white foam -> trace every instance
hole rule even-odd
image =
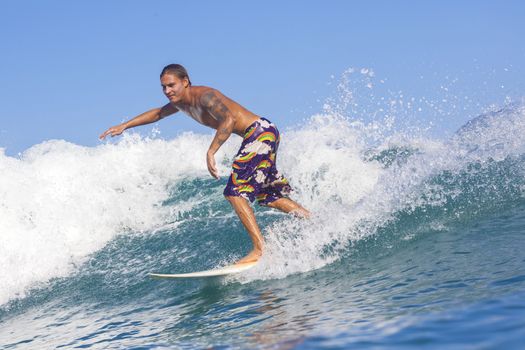
[[[154,139],[141,140],[138,135],[127,135],[117,144],[105,144],[92,148],[75,145],[64,141],[54,140],[33,146],[17,159],[0,154],[0,226],[3,234],[0,243],[0,274],[2,281],[0,291],[0,305],[6,302],[11,298],[24,295],[28,287],[55,277],[66,276],[90,254],[98,250],[118,234],[127,231],[139,232],[153,229],[168,222],[175,208],[162,207],[161,203],[169,197],[168,189],[170,185],[187,177],[208,176],[205,161],[205,155],[212,136],[187,133],[170,141]],[[219,170],[225,175],[228,170],[219,162]],[[179,210],[192,210],[184,203]],[[224,155],[222,151],[216,155],[220,161]]]
[[[443,206],[446,196],[457,196],[456,189],[445,189],[427,180],[445,171],[456,172],[464,170],[473,162],[486,162],[492,160],[502,160],[509,156],[521,156],[525,151],[525,107],[517,106],[496,113],[482,124],[459,133],[450,140],[438,140],[422,137],[404,137],[398,133],[384,136],[381,144],[374,146],[376,152],[402,147],[407,147],[413,150],[408,163],[394,164],[387,168],[375,161],[366,160],[365,155],[369,149],[366,140],[380,138],[375,134],[377,122],[366,124],[347,120],[338,113],[313,116],[306,126],[296,131],[285,133],[278,162],[285,175],[289,177],[295,190],[293,197],[313,212],[315,216],[310,220],[286,219],[266,229],[267,250],[260,264],[249,273],[236,278],[241,281],[250,281],[256,279],[281,278],[294,273],[309,271],[325,266],[340,257],[341,250],[353,242],[375,233],[377,228],[392,219],[394,214],[402,210],[412,210],[424,206]]]
[[[405,133],[393,133],[395,122],[390,112],[382,118],[367,123],[346,118],[339,109],[327,109],[327,113],[314,116],[295,130],[281,130],[282,142],[278,157],[278,167],[290,180],[295,190],[291,196],[313,212],[312,220],[284,218],[270,227],[262,228],[266,239],[266,251],[262,262],[241,280],[277,278],[322,267],[340,257],[342,249],[352,242],[374,233],[374,229],[388,221],[396,211],[428,204],[441,205],[443,197],[432,195],[441,192],[424,182],[441,171],[461,169],[470,162],[489,158],[504,159],[506,155],[522,154],[525,148],[525,113],[523,107],[515,107],[508,113],[512,118],[489,118],[487,125],[460,133],[449,142]],[[169,196],[169,185],[195,177],[209,178],[204,157],[212,136],[187,133],[169,141],[143,138],[128,133],[118,144],[106,144],[91,148],[55,140],[36,145],[24,153],[20,159],[0,155],[0,225],[2,232],[0,247],[1,304],[16,296],[23,296],[30,286],[56,277],[67,276],[92,253],[102,248],[117,235],[127,230],[135,232],[146,231],[172,224],[172,213],[192,210],[202,199],[182,203],[176,208],[161,205]],[[404,146],[417,151],[407,164],[393,165],[387,168],[366,156],[371,147],[371,139],[376,152]],[[221,175],[228,175],[230,161],[241,141],[234,137],[216,155]]]
[[[329,245],[342,247],[347,244],[349,239],[356,239],[352,230],[357,219],[352,211],[354,206],[372,193],[377,185],[382,169],[379,163],[365,161],[362,154],[366,147],[362,133],[364,125],[333,115],[315,115],[302,129],[286,132],[282,139],[281,152],[278,159],[278,166],[289,177],[294,188],[292,197],[313,212],[313,218],[309,220],[289,218],[279,222],[266,230],[267,249],[260,264],[251,272],[250,277],[242,276],[241,280],[247,280],[284,277],[292,273],[311,271],[332,262],[338,255],[324,252],[325,248]]]

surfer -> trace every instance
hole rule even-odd
[[[281,136],[275,125],[267,119],[258,116],[213,88],[202,86],[192,86],[188,73],[182,65],[170,64],[163,69],[160,75],[160,80],[163,91],[170,102],[160,108],[156,108],[143,113],[128,121],[110,128],[100,135],[100,140],[109,135],[113,137],[121,134],[125,129],[156,122],[181,110],[201,124],[217,130],[206,155],[207,167],[212,177],[219,179],[214,155],[233,132],[244,139],[234,159],[231,172],[224,193],[225,198],[229,201],[247,231],[253,243],[252,251],[236,263],[239,264],[257,261],[263,254],[264,239],[248,201],[273,208],[302,217],[309,217],[309,211],[288,197],[291,188],[287,180],[276,168],[276,156]]]

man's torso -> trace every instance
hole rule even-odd
[[[209,96],[225,107],[224,110],[232,116],[234,120],[233,132],[243,137],[245,129],[260,118],[236,102],[225,96],[217,90],[203,86],[196,86],[191,88],[191,103],[187,104],[177,104],[175,107],[190,116],[199,123],[212,128],[217,129],[221,123],[221,116],[216,115],[203,103]]]

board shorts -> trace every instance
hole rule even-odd
[[[276,168],[276,155],[280,140],[280,135],[275,125],[265,118],[260,118],[246,129],[242,143],[232,165],[232,171],[224,192],[224,196],[240,196],[252,202],[257,201],[259,205],[265,206],[274,201],[283,197],[287,197],[292,190],[286,178],[283,177]]]

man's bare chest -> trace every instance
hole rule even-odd
[[[212,127],[216,127],[218,120],[212,115],[202,107],[197,105],[198,106],[189,106],[179,107],[180,110],[201,124]]]

